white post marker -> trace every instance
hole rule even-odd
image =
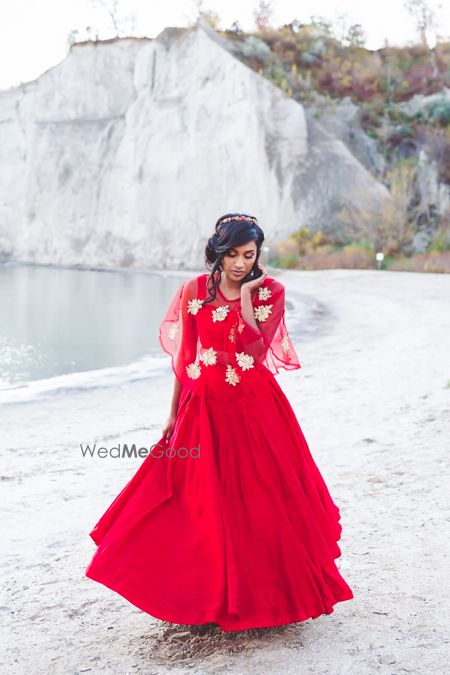
[[[376,254],[376,258],[379,271],[381,268],[381,263],[384,259],[384,254],[381,252],[377,252]]]

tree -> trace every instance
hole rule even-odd
[[[289,23],[285,24],[281,27],[281,31],[286,30],[290,30],[293,34],[297,34],[300,30],[303,25],[298,19],[294,19]]]
[[[79,41],[79,33],[78,29],[73,29],[68,33],[67,38],[67,44],[69,48],[73,46],[75,43]]]
[[[136,14],[130,14],[124,15],[121,6],[120,0],[90,0],[93,5],[105,10],[107,13],[114,31],[114,36],[119,37],[120,33],[129,35],[136,31]]]
[[[354,24],[349,27],[347,34],[344,38],[344,42],[349,46],[364,47],[367,38],[365,32],[360,24]]]
[[[431,6],[427,0],[406,0],[404,5],[409,14],[415,19],[416,24],[416,28],[419,34],[421,41],[424,46],[428,46],[427,35],[428,31],[435,27],[437,23],[436,12]]]
[[[310,21],[309,26],[314,28],[317,33],[325,37],[333,37],[333,29],[331,21],[327,20],[325,17],[317,15],[310,15]]]
[[[259,0],[253,12],[255,23],[257,30],[261,32],[268,30],[274,12],[273,1],[271,0]]]
[[[98,30],[95,28],[90,26],[86,26],[83,33],[78,30],[79,29],[74,29],[69,32],[67,36],[67,44],[69,49],[78,42],[91,41],[98,41],[99,37]]]
[[[202,21],[205,22],[215,30],[217,31],[220,30],[220,17],[218,13],[212,10],[204,9],[204,0],[191,0],[194,8],[194,17],[188,17],[189,25],[193,25],[201,23]]]
[[[400,253],[411,244],[415,233],[415,222],[417,214],[416,198],[417,194],[417,165],[406,160],[389,170],[386,177],[390,192],[389,198],[380,205],[367,203],[367,199],[363,192],[359,194],[359,207],[349,207],[344,205],[335,218],[340,225],[342,235],[350,239],[363,238],[371,242],[377,250],[381,250],[387,255],[396,255]]]
[[[93,4],[106,10],[109,17],[115,33],[115,37],[119,35],[119,0],[92,0]]]
[[[201,18],[205,21],[215,30],[220,30],[220,17],[218,13],[211,10],[205,10],[200,12],[197,20]]]
[[[349,24],[346,14],[340,14],[336,20],[336,24],[334,28],[334,33],[339,42],[346,47],[364,47],[366,40],[366,34],[361,24]]]
[[[241,35],[243,31],[238,21],[237,20],[233,22],[228,30],[228,32],[233,33],[236,35]]]
[[[386,118],[386,113],[388,113],[391,108],[393,101],[393,92],[394,92],[392,71],[393,55],[392,49],[387,38],[385,38],[384,43],[383,49],[384,61],[386,77],[386,107],[384,111],[384,115]]]

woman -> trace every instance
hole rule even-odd
[[[109,587],[152,616],[179,624],[217,623],[224,632],[292,623],[332,613],[335,603],[353,598],[353,593],[336,568],[335,559],[342,554],[337,543],[341,535],[340,514],[311,455],[295,414],[275,377],[280,368],[291,370],[301,367],[285,326],[285,287],[267,273],[259,258],[264,235],[255,218],[244,214],[226,214],[219,219],[204,252],[210,270],[183,282],[166,312],[160,328],[160,344],[171,357],[175,378],[170,414],[158,443],[89,534],[98,547],[85,575]]]

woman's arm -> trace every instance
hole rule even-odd
[[[170,414],[176,416],[178,408],[178,404],[181,390],[182,386],[180,382],[175,375],[174,380],[171,405]]]
[[[239,336],[241,344],[244,346],[244,351],[253,357],[255,361],[259,361],[264,358],[274,337],[280,323],[283,319],[285,307],[285,287],[277,280],[272,280],[269,290],[270,294],[266,301],[258,307],[263,310],[258,321],[255,314],[256,310],[253,305],[251,291],[246,289],[243,285],[241,289],[241,313],[244,324]]]
[[[167,420],[162,429],[163,436],[165,434],[168,440],[169,440],[172,433],[177,414],[179,399],[182,385],[175,375],[174,380],[171,405],[169,415]]]
[[[254,315],[254,311],[250,289],[247,287],[242,287],[241,290],[241,313],[242,317],[253,329],[259,333],[261,332],[257,323]]]
[[[195,315],[190,309],[189,305],[191,300],[197,299],[198,291],[198,279],[194,278],[186,281],[181,285],[166,314],[160,328],[160,341],[163,349],[172,356],[172,365],[175,375],[169,414],[168,418],[163,428],[163,433],[170,437],[177,414],[181,389],[187,377],[186,368],[192,363],[196,362],[198,341],[196,321]]]

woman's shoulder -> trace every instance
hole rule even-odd
[[[282,282],[278,279],[269,275],[268,274],[265,280],[264,279],[264,284],[267,285],[272,285],[279,286],[279,287],[283,286]]]
[[[195,298],[202,289],[206,280],[207,273],[203,273],[187,278],[182,282],[182,286],[185,292],[186,293]]]
[[[272,294],[279,293],[285,290],[284,284],[278,279],[268,275],[265,279],[263,283],[261,284],[260,288],[266,288],[271,291]]]

